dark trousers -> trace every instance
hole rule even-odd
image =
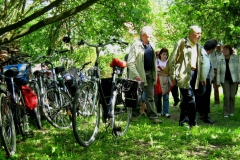
[[[162,113],[162,94],[157,94],[159,95],[154,95],[156,109],[157,111],[157,113]]]
[[[207,79],[206,82],[206,91],[204,95],[200,96],[196,95],[196,103],[197,111],[199,112],[200,116],[204,116],[202,117],[206,119],[209,118],[208,115],[210,112],[210,104],[211,88],[211,84],[210,79]]]
[[[174,86],[171,91],[173,98],[175,103],[181,100],[179,98],[179,94],[178,87],[176,86]]]
[[[180,117],[179,123],[181,123],[187,119],[187,116],[189,121],[188,122],[190,126],[195,126],[197,124],[196,119],[196,111],[195,94],[195,86],[197,74],[197,70],[193,70],[195,71],[191,71],[191,73],[189,89],[186,89],[180,88],[180,90],[182,97]]]

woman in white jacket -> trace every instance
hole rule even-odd
[[[221,83],[223,89],[224,101],[223,110],[225,119],[226,118],[228,118],[228,116],[234,116],[235,101],[235,97],[238,87],[238,83],[240,79],[240,75],[239,73],[240,69],[240,65],[239,56],[234,54],[233,55],[233,51],[231,45],[225,45],[223,48],[223,55],[222,55],[218,58],[217,75],[217,83],[218,87]]]

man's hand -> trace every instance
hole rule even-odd
[[[137,76],[136,78],[135,76],[135,80],[139,81],[143,81],[142,80],[140,76]]]
[[[175,79],[173,80],[171,80],[174,85],[177,86],[177,83]]]

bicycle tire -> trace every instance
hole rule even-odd
[[[73,126],[73,132],[77,142],[83,147],[87,147],[93,143],[98,133],[98,131],[100,120],[100,109],[99,98],[99,94],[96,88],[95,87],[96,84],[92,82],[83,82],[77,90],[75,96],[74,95],[73,110],[73,120],[72,118]]]
[[[128,107],[125,106],[125,104],[122,99],[122,93],[118,94],[113,94],[111,105],[111,115],[110,122],[112,130],[112,132],[114,136],[124,136],[128,130],[130,124],[130,120],[132,115],[132,108]]]
[[[38,101],[38,106],[33,109],[35,119],[36,119],[37,128],[40,129],[42,128],[41,117],[41,112],[42,108],[41,110],[40,94],[39,86],[38,86],[37,82],[29,82],[29,86],[33,91],[36,95],[37,93]]]
[[[43,107],[43,112],[47,120],[50,124],[56,128],[62,129],[66,129],[71,127],[72,125],[72,112],[71,114],[72,106],[72,101],[68,94],[66,93],[62,90],[60,90],[60,94],[55,88],[49,88],[43,95],[42,101]],[[60,98],[61,96],[61,100]],[[61,103],[62,101],[62,105]]]
[[[15,126],[14,122],[11,108],[9,100],[4,93],[0,93],[0,129],[2,142],[5,150],[8,156],[14,155],[16,151],[16,137]]]
[[[17,129],[19,130],[22,135],[23,139],[34,136],[33,135],[33,133],[30,129],[29,123],[29,119],[27,111],[27,106],[26,108],[22,92],[21,91],[18,87],[15,87],[15,96],[17,97],[18,101],[16,104],[15,109],[16,113],[15,114],[16,121],[15,119],[15,127],[17,124]]]

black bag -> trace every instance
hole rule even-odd
[[[126,107],[135,108],[137,108],[138,105],[141,101],[142,90],[143,86],[143,82],[141,82],[134,80],[126,80],[123,84],[123,89],[122,89],[125,94],[125,103]]]

